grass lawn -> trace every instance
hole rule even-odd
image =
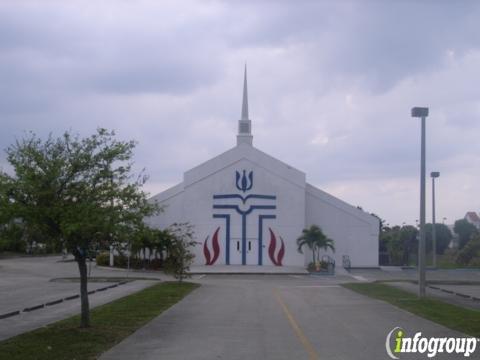
[[[447,253],[445,254],[441,254],[437,255],[437,267],[440,269],[480,269],[478,266],[466,265],[460,265],[455,262],[455,255],[451,253]]]
[[[96,308],[91,311],[91,327],[87,329],[79,328],[79,316],[75,316],[36,330],[0,342],[0,359],[74,359],[78,360],[85,359],[96,359],[102,353],[106,351],[149,321],[180,300],[199,285],[189,283],[175,283],[162,283]]]
[[[349,283],[342,286],[359,293],[373,298],[385,301],[391,304],[408,311],[414,314],[450,328],[475,337],[480,337],[480,311],[468,309],[454,305],[429,297],[423,299],[419,299],[416,294],[405,291],[383,283]]]

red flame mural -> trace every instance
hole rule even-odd
[[[213,265],[217,260],[219,256],[220,252],[220,248],[218,240],[218,235],[220,228],[221,227],[218,227],[215,232],[212,238],[212,243],[213,257],[209,249],[207,244],[209,236],[207,236],[204,242],[203,250],[206,261],[205,265]]]
[[[269,228],[270,234],[270,242],[269,246],[268,251],[269,256],[273,264],[277,266],[282,266],[282,261],[285,254],[285,248],[283,239],[280,237],[281,244],[280,249],[279,249],[277,254],[275,255],[277,244],[277,239],[274,233],[271,228]]]

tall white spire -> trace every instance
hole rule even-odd
[[[243,97],[242,108],[241,119],[244,120],[248,120],[248,99],[247,80],[247,70],[246,65],[245,63],[244,78]]]
[[[237,138],[237,146],[241,144],[245,144],[252,145],[253,141],[253,137],[251,133],[251,120],[249,119],[248,108],[248,101],[247,78],[247,68],[245,63],[244,77],[243,96],[241,118],[239,121],[238,133]]]

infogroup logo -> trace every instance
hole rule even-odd
[[[385,346],[387,353],[392,359],[400,359],[400,354],[405,353],[413,353],[426,354],[428,358],[432,358],[441,353],[453,354],[454,353],[468,357],[475,352],[479,339],[472,337],[462,337],[458,338],[450,337],[422,337],[422,332],[416,332],[413,337],[406,337],[406,331],[400,327],[396,327],[387,334]]]

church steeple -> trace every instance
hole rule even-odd
[[[241,119],[244,120],[248,120],[248,99],[247,80],[247,69],[245,64],[244,77],[243,97],[242,108]]]
[[[241,118],[239,121],[238,133],[237,138],[237,146],[241,144],[245,144],[252,145],[253,141],[253,137],[251,133],[251,121],[248,114],[248,101],[247,78],[247,68],[245,63],[244,77],[243,96]]]

